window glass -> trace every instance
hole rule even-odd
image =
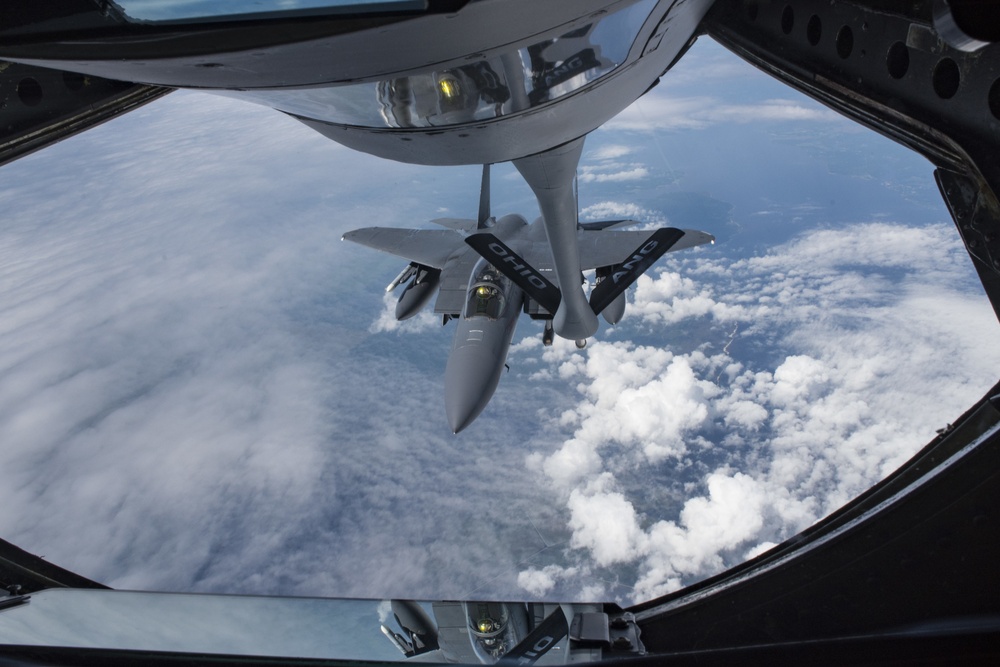
[[[474,272],[470,285],[465,314],[466,318],[479,317],[487,317],[491,319],[497,319],[503,314],[506,303],[506,295],[510,287],[510,281],[491,265],[482,260]]]
[[[256,0],[250,3],[227,0],[117,0],[117,4],[127,18],[141,21],[174,22],[210,19],[223,19],[268,13],[331,13],[339,10],[345,12],[418,10],[426,8],[426,0]]]
[[[572,93],[612,71],[624,62],[639,30],[655,5],[654,0],[644,0],[556,37],[550,37],[514,51],[466,65],[355,85],[291,90],[241,91],[231,95],[256,101],[305,118],[344,125],[384,128],[420,128],[450,126],[496,118],[524,111]]]

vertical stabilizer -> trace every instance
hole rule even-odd
[[[491,226],[490,197],[490,164],[484,164],[483,167],[480,196],[478,220],[477,228],[481,230],[485,229]]]

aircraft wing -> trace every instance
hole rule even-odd
[[[456,231],[446,230],[425,230],[373,227],[349,231],[341,239],[357,243],[381,251],[392,254],[428,267],[442,269],[451,255],[459,248],[465,249],[464,236]]]
[[[623,263],[643,241],[652,235],[652,231],[618,231],[583,229],[578,232],[580,257],[583,270],[615,265]],[[685,229],[684,234],[668,251],[674,251],[714,242],[714,237],[704,232]]]
[[[639,221],[628,219],[613,220],[586,222],[581,222],[577,224],[581,229],[588,230],[597,230],[616,229],[622,227],[639,225],[644,224]]]
[[[447,228],[465,232],[475,231],[477,228],[477,221],[473,219],[447,218],[437,218],[430,221],[431,222]]]

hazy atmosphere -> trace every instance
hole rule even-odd
[[[633,218],[646,223],[700,229],[715,235],[717,244],[667,255],[636,284],[622,323],[603,327],[584,352],[565,340],[543,349],[540,324],[521,317],[505,376],[483,416],[455,437],[444,420],[443,373],[454,329],[429,312],[400,325],[384,288],[406,262],[339,240],[343,232],[363,226],[430,227],[433,217],[476,217],[480,168],[408,166],[352,152],[271,109],[200,93],[179,92],[0,169],[0,418],[0,536],[61,566],[116,588],[328,596],[642,601],[712,575],[796,534],[894,470],[988,389],[1000,368],[996,319],[935,186],[928,161],[797,94],[703,37],[657,87],[587,139],[579,173],[581,219]],[[530,191],[510,164],[493,167],[493,214],[539,215]]]

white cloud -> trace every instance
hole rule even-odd
[[[603,126],[603,130],[621,130],[645,132],[668,130],[697,130],[720,124],[740,124],[782,122],[843,122],[843,118],[834,112],[814,103],[783,99],[771,99],[749,104],[732,104],[710,96],[679,96],[672,93],[665,86],[654,90],[639,99]]]
[[[588,158],[601,161],[612,160],[617,160],[635,152],[635,148],[619,144],[606,144],[587,154]]]
[[[683,353],[625,343],[594,343],[585,358],[567,367],[566,378],[579,378],[580,403],[558,419],[573,435],[546,455],[528,457],[560,491],[570,514],[571,545],[600,566],[637,566],[636,600],[659,595],[767,549],[828,514],[895,469],[988,386],[1000,366],[995,317],[968,273],[963,249],[948,225],[920,227],[875,223],[809,232],[760,256],[723,265],[715,260],[678,258],[673,269],[640,280],[626,315],[647,326],[696,326],[718,338],[701,350]],[[716,463],[678,509],[676,518],[647,519],[638,508],[646,501],[623,484],[635,469],[681,469],[692,446],[707,447],[707,441],[717,441]],[[736,355],[765,338],[784,354],[768,367]]]
[[[647,556],[643,564],[643,573],[636,585],[638,597],[646,599],[661,595],[675,588],[683,577],[719,570],[725,565],[720,552],[735,548],[753,538],[763,525],[763,511],[766,504],[767,489],[758,481],[742,473],[731,475],[713,472],[707,479],[708,495],[690,498],[681,510],[679,522],[661,521],[653,525],[648,532]]]
[[[748,123],[766,121],[839,121],[843,118],[831,110],[821,107],[807,106],[797,101],[782,99],[771,99],[756,104],[742,105],[715,105],[701,116],[705,121],[713,123],[731,122],[738,123]]]
[[[744,553],[743,558],[747,560],[753,559],[778,545],[772,542],[765,541],[753,547]]]
[[[649,171],[645,166],[632,164],[626,165],[613,164],[613,165],[596,167],[592,166],[581,166],[578,175],[578,180],[582,183],[589,183],[593,182],[602,183],[608,182],[615,183],[641,180],[649,176]]]
[[[690,318],[711,315],[719,321],[728,321],[742,318],[744,309],[737,305],[716,301],[706,287],[693,279],[682,276],[678,273],[663,271],[655,279],[647,275],[640,276],[637,282],[633,301],[629,307],[629,313],[639,315],[648,321],[663,324],[675,323]]]
[[[441,328],[441,318],[433,313],[433,302],[429,303],[419,313],[412,317],[402,321],[396,320],[395,311],[398,298],[398,292],[383,293],[383,307],[377,318],[369,327],[370,333],[376,333],[397,331],[410,334],[428,331]]]
[[[574,363],[564,362],[560,370],[564,378],[573,381],[582,376],[583,381],[576,387],[587,398],[573,410],[565,412],[558,418],[562,427],[574,427],[574,435],[555,452],[541,460],[536,457],[529,459],[535,469],[541,468],[549,478],[563,488],[572,486],[601,470],[600,450],[615,442],[633,448],[652,464],[670,457],[679,457],[687,451],[685,434],[703,424],[709,415],[705,402],[718,391],[712,383],[698,379],[692,367],[706,363],[702,355],[676,356],[660,348],[636,347],[630,344],[594,342],[588,348],[588,356],[577,355]]]
[[[580,211],[579,216],[581,220],[624,219],[631,219],[643,222],[648,222],[661,224],[666,221],[662,214],[630,203],[611,201],[604,201],[584,207]]]
[[[583,184],[594,183],[622,183],[642,181],[650,176],[650,171],[645,164],[637,161],[623,161],[622,159],[636,152],[637,148],[619,144],[606,144],[586,154],[585,158],[579,166],[577,177],[579,182]]]
[[[516,583],[530,595],[537,598],[541,598],[548,594],[555,585],[556,581],[550,570],[553,569],[558,569],[558,566],[548,566],[544,570],[540,570],[532,568],[519,572]]]
[[[571,493],[567,504],[571,514],[569,525],[572,532],[571,547],[588,549],[595,563],[601,567],[632,560],[645,551],[645,536],[639,525],[638,518],[631,503],[619,492],[599,490],[574,489]],[[600,483],[599,487],[608,486]]]
[[[546,458],[536,453],[528,457],[527,468],[536,470],[541,468],[549,478],[561,486],[566,487],[574,485],[579,480],[598,473],[602,463],[596,447],[591,441],[574,438],[565,442],[558,451]]]
[[[545,598],[552,590],[560,580],[575,576],[581,571],[575,567],[566,568],[555,565],[549,565],[542,568],[529,568],[518,573],[517,578],[517,585],[534,598],[539,599]]]

